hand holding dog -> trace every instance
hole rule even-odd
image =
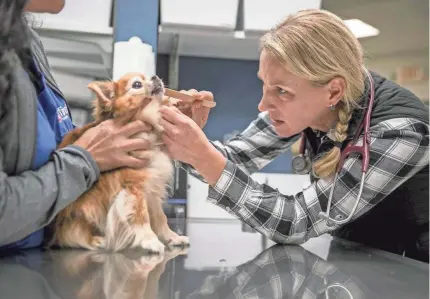
[[[87,150],[95,160],[101,172],[123,167],[140,168],[146,166],[147,160],[135,158],[127,153],[132,151],[143,150],[147,150],[149,145],[144,139],[132,138],[132,136],[140,132],[148,132],[153,128],[149,125],[141,121],[135,121],[124,125],[123,120],[113,119],[109,119],[86,131],[74,144]]]

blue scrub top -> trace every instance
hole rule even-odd
[[[52,153],[63,139],[64,135],[74,128],[69,111],[66,103],[62,96],[49,87],[44,76],[37,67],[33,63],[33,70],[39,82],[37,90],[38,94],[37,113],[37,129],[36,150],[32,166],[32,170],[36,170],[48,162]],[[0,247],[0,249],[21,249],[34,248],[42,245],[44,236],[44,230],[40,229],[27,237],[17,242]]]

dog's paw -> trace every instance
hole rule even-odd
[[[154,237],[155,238],[145,239],[141,242],[141,247],[146,250],[147,250],[151,253],[155,253],[162,254],[164,253],[164,248],[165,248],[164,244],[159,241],[158,238]]]
[[[165,252],[165,259],[167,259],[169,260],[176,257],[177,256],[183,255],[187,255],[189,251],[189,247],[187,246],[180,246],[182,247],[176,246],[168,246]]]
[[[152,254],[154,255],[144,255],[139,259],[139,263],[142,265],[149,264],[153,265],[153,263],[155,268],[155,265],[163,261],[164,257],[164,255],[162,254],[156,254],[158,255]]]
[[[95,250],[100,249],[105,249],[106,247],[106,239],[104,237],[98,236],[93,236],[92,238],[91,245]]]
[[[139,272],[144,275],[148,275],[156,266],[164,260],[164,255],[162,254],[149,254],[151,255],[146,255],[140,258],[135,265],[138,272]]]
[[[168,246],[187,246],[190,244],[189,237],[185,236],[183,236],[175,235],[170,238],[167,243]]]

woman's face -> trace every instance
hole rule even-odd
[[[329,109],[331,104],[335,105],[341,99],[342,85],[342,80],[334,79],[324,86],[316,86],[309,81],[294,75],[287,70],[277,59],[269,55],[263,50],[260,57],[258,76],[263,81],[263,96],[258,106],[260,112],[267,111],[277,134],[283,137],[287,137],[292,136],[301,132],[308,127],[319,129],[332,125],[325,122],[333,122],[333,117],[336,117],[335,112]]]
[[[29,0],[26,5],[24,9],[26,12],[41,13],[51,13],[55,14],[61,12],[61,11],[64,7],[65,3],[65,0]]]

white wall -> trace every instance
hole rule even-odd
[[[263,237],[260,233],[246,233],[242,232],[242,223],[233,220],[217,221],[193,220],[187,222],[187,235],[190,239],[190,247],[188,257],[185,261],[185,268],[190,269],[216,269],[224,267],[233,267],[244,263],[253,258],[263,250],[264,250],[262,241]],[[234,250],[234,244],[240,244],[240,250]]]
[[[189,219],[187,222],[187,235],[190,239],[190,246],[187,257],[184,265],[186,269],[194,269],[198,270],[205,269],[218,269],[234,267],[244,263],[254,258],[263,250],[264,250],[276,244],[272,241],[267,239],[263,243],[264,236],[257,232],[242,232],[242,223],[237,220],[217,220]],[[312,239],[300,246],[324,259],[328,258],[332,236],[325,234]],[[235,246],[239,246],[240,243],[240,250],[235,250]]]
[[[428,79],[429,57],[429,53],[428,49],[425,49],[421,51],[411,52],[407,52],[398,54],[374,57],[367,58],[366,64],[369,69],[377,72],[389,79],[395,78],[396,68],[400,67],[419,66],[424,67],[427,71],[427,79],[419,82],[400,84],[409,89],[417,95],[421,99],[424,101],[428,101],[429,97],[429,83]]]

